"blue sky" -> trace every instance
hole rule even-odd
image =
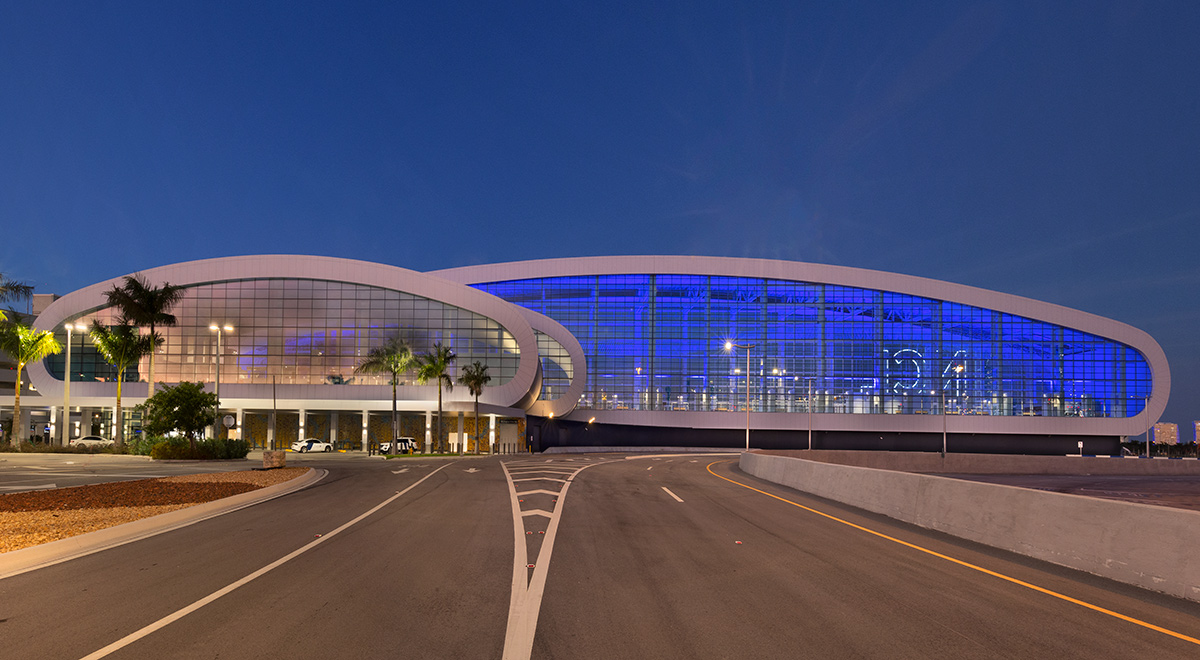
[[[694,254],[774,258],[864,267],[948,280],[1058,303],[1132,324],[1157,338],[1172,364],[1173,395],[1163,420],[1178,422],[1186,440],[1200,411],[1200,38],[1200,2],[876,2],[570,3],[46,2],[5,4],[0,17],[0,271],[55,294],[165,263],[236,254],[297,253],[359,258],[421,270],[518,259],[607,254]]]

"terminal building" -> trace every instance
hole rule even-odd
[[[141,272],[150,284],[186,286],[184,298],[172,309],[178,324],[157,329],[165,340],[154,358],[156,382],[203,381],[218,390],[229,433],[261,446],[280,446],[299,437],[320,438],[355,451],[390,437],[392,390],[387,377],[358,374],[355,368],[370,350],[397,336],[421,354],[439,341],[457,354],[452,373],[478,360],[492,378],[481,397],[478,436],[485,447],[539,451],[556,446],[665,446],[882,449],[970,452],[1071,453],[1118,453],[1121,439],[1145,433],[1166,407],[1171,379],[1163,350],[1149,335],[1126,324],[1053,304],[959,284],[855,268],[771,260],[673,256],[588,257],[491,264],[423,273],[387,265],[327,257],[270,255],[220,258],[165,266]],[[22,395],[22,423],[61,437],[64,404],[68,406],[67,435],[110,435],[115,422],[137,431],[136,415],[112,420],[117,375],[93,347],[81,324],[116,321],[104,295],[121,277],[62,296],[36,315],[35,327],[54,330],[68,351],[27,367],[31,389]],[[409,376],[399,386],[402,434],[429,442],[436,427],[437,388]],[[476,431],[473,397],[461,386],[445,393],[443,433],[472,450]],[[126,373],[125,409],[145,399],[148,363]],[[11,417],[11,395],[0,402]]]

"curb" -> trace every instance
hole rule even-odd
[[[311,468],[307,473],[284,483],[181,509],[80,535],[6,553],[0,554],[0,580],[67,561],[174,530],[208,519],[261,503],[305,488],[321,480],[328,474],[327,470]]]

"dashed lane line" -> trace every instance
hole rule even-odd
[[[733,461],[715,461],[706,466],[709,473],[728,482],[756,492],[858,530],[912,549],[1029,589],[1141,627],[1189,642],[1200,646],[1200,639],[1176,632],[1118,612],[997,572],[882,533],[817,510],[787,499],[720,475],[712,470],[713,465]]]
[[[669,489],[663,485],[662,489],[670,496],[678,502],[683,503],[684,501],[675,494]]]

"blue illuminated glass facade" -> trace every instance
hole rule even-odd
[[[578,406],[585,409],[715,411],[744,409],[748,389],[752,411],[866,414],[960,414],[1022,416],[1130,417],[1140,412],[1151,389],[1151,374],[1145,357],[1125,344],[1057,325],[972,306],[880,290],[762,278],[658,274],[546,277],[473,285],[479,289],[555,319],[578,339],[587,358],[587,384]],[[752,345],[748,375],[745,350],[724,351],[725,341]]]

